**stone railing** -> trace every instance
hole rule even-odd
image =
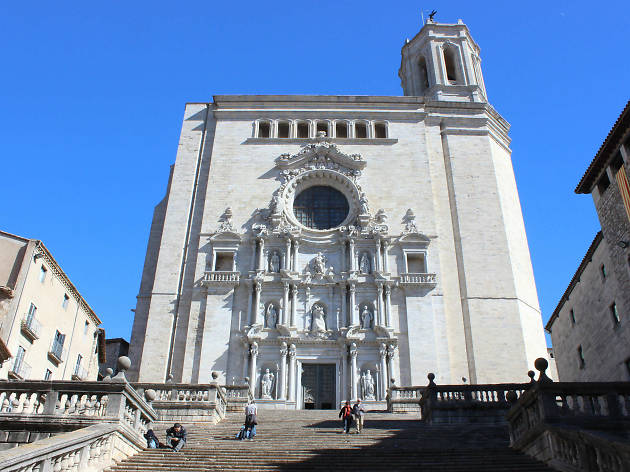
[[[227,402],[227,410],[231,412],[237,412],[244,411],[245,406],[253,399],[249,386],[246,384],[244,385],[227,385],[225,386]]]
[[[203,278],[201,283],[205,286],[212,285],[237,285],[240,280],[240,272],[236,271],[206,271]]]
[[[419,286],[434,286],[437,282],[437,278],[435,273],[401,273],[399,281],[400,285]]]
[[[36,471],[101,471],[116,461],[134,454],[146,444],[143,435],[158,416],[150,404],[154,392],[145,392],[146,401],[126,381],[125,372],[130,366],[129,358],[121,357],[118,362],[119,374],[106,382],[49,381],[0,381],[0,441],[1,449],[31,443],[28,447],[15,447],[0,453],[0,470],[25,472]]]
[[[140,393],[151,390],[156,398],[150,403],[158,414],[160,421],[186,423],[184,422],[210,421],[215,423],[224,418],[228,407],[228,398],[224,387],[220,387],[217,383],[203,384],[161,383],[148,383],[132,383],[133,387]],[[215,373],[212,378],[217,378]]]
[[[403,387],[391,386],[388,391],[387,400],[388,411],[395,413],[416,412],[420,411],[420,407],[419,402],[423,392],[426,387],[420,386]]]
[[[510,407],[507,397],[509,392],[519,395],[531,386],[531,383],[482,384],[462,385],[435,385],[433,373],[428,374],[429,384],[424,390],[419,402],[422,420],[431,423],[505,423],[505,415]]]
[[[0,452],[0,469],[4,472],[101,472],[113,464],[130,456],[142,449],[144,440],[140,442],[129,437],[120,430],[118,425],[108,424],[96,424],[76,431],[68,432],[38,441],[27,448],[19,447]]]
[[[594,471],[605,470],[615,472],[627,471],[630,463],[630,448],[625,439],[630,431],[630,382],[553,383],[545,374],[547,360],[537,359],[535,364],[540,373],[537,383],[519,398],[513,395],[509,398],[513,406],[507,414],[510,428],[510,439],[512,447],[538,459],[561,471]],[[614,440],[615,435],[620,438],[619,442]]]

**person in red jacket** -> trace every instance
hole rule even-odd
[[[344,406],[340,409],[339,416],[343,422],[343,431],[348,434],[351,426],[352,420],[352,409],[349,401],[346,401]]]

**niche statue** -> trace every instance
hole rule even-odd
[[[275,273],[279,272],[280,268],[280,259],[279,255],[277,251],[273,251],[269,258],[269,272]]]
[[[365,400],[375,400],[375,391],[374,380],[369,369],[361,375],[361,385],[362,395]]]
[[[312,309],[311,332],[317,333],[326,332],[325,312],[322,306],[318,304],[315,304]]]
[[[370,311],[366,305],[360,315],[361,323],[361,328],[364,329],[368,329],[372,328],[373,315]]]
[[[261,380],[262,394],[262,398],[270,399],[274,380],[274,374],[267,368],[264,375],[263,375]]]
[[[267,308],[265,316],[265,323],[267,328],[274,328],[276,327],[277,319],[277,311],[273,303],[270,303]]]
[[[360,273],[365,274],[369,274],[370,272],[370,262],[367,253],[363,253],[360,259],[359,266]]]

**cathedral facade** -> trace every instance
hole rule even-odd
[[[400,72],[404,96],[215,96],[211,103],[187,103],[176,161],[171,170],[166,197],[155,209],[131,339],[132,377],[140,381],[208,383],[213,370],[225,384],[249,382],[252,391],[262,404],[277,408],[335,408],[344,399],[384,400],[389,385],[425,385],[427,372],[435,372],[437,384],[521,381],[536,357],[546,357],[546,347],[526,235],[510,156],[508,124],[487,101],[478,48],[464,23],[440,24],[429,21],[413,39],[403,46]]]

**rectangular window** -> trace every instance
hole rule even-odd
[[[620,315],[619,317],[618,309],[616,303],[613,303],[610,307],[610,311],[615,325],[619,324],[620,320]]]
[[[367,127],[365,123],[355,123],[355,138],[359,138],[364,139],[362,138],[367,138]]]
[[[376,123],[374,126],[375,133],[375,137],[379,139],[383,139],[387,137],[387,133],[386,126],[384,123]]]
[[[27,324],[31,324],[30,323],[36,315],[37,309],[37,308],[31,301],[29,308],[27,316]]]
[[[216,256],[214,271],[232,271],[234,266],[234,253],[217,253]]]
[[[89,328],[89,322],[87,321],[85,321],[84,328],[84,335],[87,335]]]
[[[426,273],[426,268],[425,263],[424,254],[418,254],[409,253],[407,256],[407,269],[408,273]]]
[[[328,127],[328,123],[326,122],[318,122],[316,126],[317,132],[325,132],[327,137],[329,134]]]
[[[47,273],[47,269],[43,266],[40,268],[39,281],[43,283],[45,281]]]
[[[65,340],[65,335],[61,333],[57,330],[55,334],[51,348],[51,352],[59,359],[61,359],[63,354],[63,347]]]
[[[578,354],[579,365],[580,369],[583,369],[585,366],[585,360],[582,347],[581,345],[577,348]]]
[[[611,168],[614,174],[620,169],[623,167],[623,159],[621,155],[620,151],[618,151],[613,159],[611,163]]]
[[[258,135],[259,138],[269,138],[271,135],[271,130],[270,123],[268,122],[259,122],[259,126]]]
[[[47,380],[51,380],[52,374],[52,372],[48,369],[46,369],[45,376],[44,375],[44,380],[49,381]]]
[[[66,309],[68,306],[70,297],[66,294],[65,293],[63,299],[62,304],[62,308]]]
[[[301,122],[297,124],[297,137],[300,138],[308,138],[309,136],[309,127],[308,123]]]
[[[574,324],[576,323],[574,311],[572,308],[570,311],[570,317],[572,324]]]
[[[290,124],[285,122],[281,122],[279,123],[278,124],[278,137],[281,138],[289,138],[290,131],[289,125]]]
[[[347,138],[348,136],[348,131],[347,124],[343,122],[337,122],[335,126],[336,133],[336,137],[339,138]]]

